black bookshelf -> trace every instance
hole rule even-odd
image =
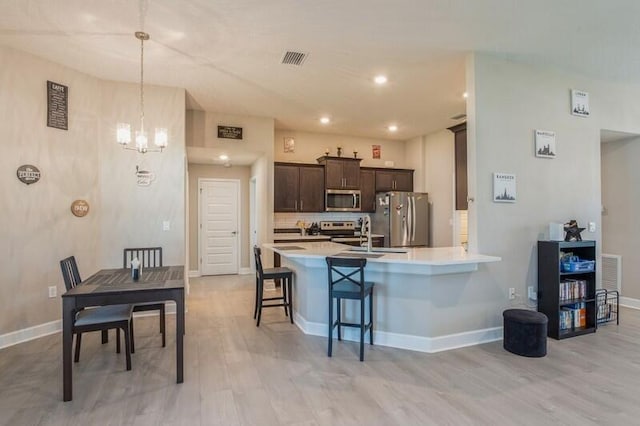
[[[573,242],[557,241],[538,241],[538,311],[544,313],[548,318],[548,336],[557,339],[562,339],[595,332],[597,308],[596,299],[596,278],[595,269],[590,271],[563,272],[561,266],[561,258],[563,254],[571,253],[581,259],[596,261],[596,241],[577,241]],[[567,327],[566,315],[572,315],[576,312],[562,313],[575,308],[582,308],[585,319],[583,327],[572,323]],[[583,286],[583,291],[575,291],[582,294],[565,294],[565,298],[561,298],[561,284],[571,282],[570,284],[564,284],[565,288],[573,286]],[[572,284],[576,282],[583,282],[586,284]],[[560,321],[564,318],[565,322]]]

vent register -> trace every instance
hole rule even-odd
[[[286,51],[283,56],[281,63],[290,65],[301,66],[308,57],[307,53],[292,51]]]

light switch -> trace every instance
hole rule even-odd
[[[170,229],[170,221],[163,221],[163,231],[169,231]]]

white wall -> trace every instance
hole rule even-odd
[[[169,132],[169,144],[163,153],[140,154],[134,151],[125,151],[115,141],[115,131],[118,121],[130,122],[133,131],[139,128],[139,85],[102,81],[102,93],[100,160],[99,165],[101,173],[100,185],[103,216],[101,223],[103,238],[101,244],[102,252],[101,267],[122,267],[122,249],[127,247],[163,246],[163,260],[166,265],[185,264],[185,155],[185,91],[181,89],[145,85],[145,125],[152,137],[154,127],[166,127]],[[136,165],[155,174],[155,179],[149,187],[137,186]],[[163,221],[170,222],[170,231],[163,231]]]
[[[467,79],[468,101],[469,196],[476,199],[469,207],[470,249],[503,257],[502,262],[485,266],[472,275],[459,301],[465,312],[448,326],[443,326],[441,332],[502,325],[501,311],[508,306],[507,287],[515,287],[518,294],[526,295],[526,285],[537,286],[536,255],[536,240],[548,238],[548,223],[575,219],[583,225],[590,221],[596,222],[598,231],[592,234],[585,232],[582,238],[597,240],[600,253],[600,128],[638,134],[640,109],[637,99],[640,94],[640,87],[603,82],[564,74],[560,72],[513,63],[488,55],[476,54],[469,58]],[[514,173],[517,177],[518,198],[515,204],[492,203],[492,172]],[[535,158],[534,154],[533,129],[556,131],[558,157],[552,160]],[[573,87],[590,93],[592,115],[588,119],[570,115],[570,91]]]
[[[622,279],[622,296],[635,299],[640,299],[640,286],[637,281],[640,276],[640,255],[638,251],[638,213],[640,209],[640,191],[638,191],[638,182],[640,182],[640,170],[637,164],[640,157],[640,137],[626,140],[606,143],[601,144],[602,186],[602,252],[621,255],[623,268]]]
[[[3,176],[0,180],[0,198],[2,202],[0,226],[0,298],[3,304],[0,319],[0,335],[60,318],[61,307],[60,298],[49,299],[47,287],[55,285],[60,295],[65,289],[60,273],[59,259],[75,254],[81,275],[86,276],[95,271],[99,263],[101,206],[99,193],[98,148],[100,120],[100,81],[93,77],[15,50],[0,47],[0,117],[0,144],[2,151],[0,166]],[[47,102],[46,80],[69,86],[69,131],[46,127]],[[16,169],[23,164],[35,165],[42,173],[41,181],[27,186],[16,178]],[[75,199],[85,199],[90,205],[90,213],[82,218],[72,216],[70,206]]]
[[[121,266],[122,250],[125,246],[158,244],[165,248],[165,263],[184,264],[185,219],[184,120],[184,90],[155,87],[144,88],[147,99],[145,110],[150,127],[159,123],[170,130],[170,145],[165,153],[141,155],[121,149],[114,140],[117,121],[129,120],[135,128],[138,118],[138,90],[136,85],[104,81],[48,61],[0,46],[0,85],[2,92],[0,99],[0,141],[3,151],[0,161],[4,175],[0,182],[0,197],[3,201],[0,225],[0,298],[3,302],[3,313],[0,317],[0,345],[8,333],[45,324],[59,320],[61,312],[60,297],[48,298],[48,286],[57,286],[58,296],[65,291],[59,264],[60,259],[75,254],[82,277],[87,277],[101,268]],[[69,86],[69,131],[46,127],[46,80]],[[27,186],[16,180],[16,169],[23,164],[32,164],[40,169],[43,178],[37,183]],[[157,174],[152,187],[142,188],[135,186],[135,167],[136,163]],[[70,204],[77,199],[87,200],[91,209],[87,216],[79,219],[70,213]],[[162,220],[171,220],[171,232],[162,232]]]
[[[325,150],[329,150],[331,156],[337,156],[337,146],[342,147],[342,156],[352,158],[354,150],[358,152],[357,157],[362,159],[359,165],[369,167],[388,167],[403,168],[407,167],[405,161],[405,149],[404,142],[379,139],[361,138],[357,137],[315,133],[292,130],[284,130],[279,129],[275,130],[274,146],[273,150],[275,161],[283,162],[316,163],[316,159],[325,155]],[[284,153],[284,137],[292,137],[295,141],[295,152]],[[381,145],[381,159],[372,159],[372,145]],[[393,165],[388,166],[384,163],[391,161]]]

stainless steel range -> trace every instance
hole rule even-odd
[[[320,221],[320,234],[326,235],[331,237],[331,241],[346,244],[355,245],[359,245],[364,242],[366,242],[366,236],[360,236],[360,229],[355,221]]]

